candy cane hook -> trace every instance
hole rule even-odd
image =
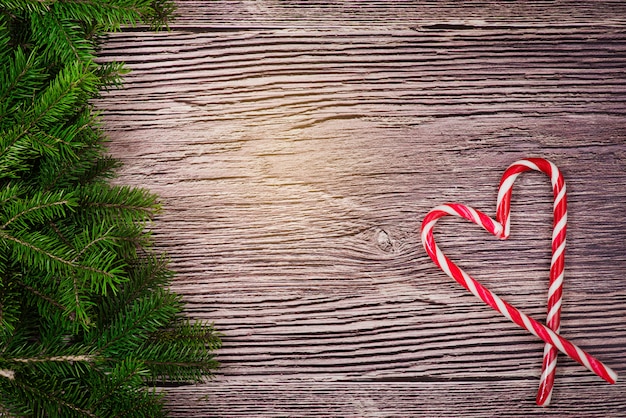
[[[529,170],[535,170],[547,174],[550,178],[554,196],[553,213],[552,255],[550,271],[546,325],[558,333],[560,328],[560,318],[562,302],[562,290],[564,274],[564,263],[566,239],[567,213],[567,198],[565,181],[558,167],[549,161],[538,158],[530,158],[515,162],[505,171],[500,182],[496,208],[496,220],[504,226],[501,238],[505,239],[509,237],[510,231],[510,206],[513,184],[517,177],[522,173]],[[554,346],[546,343],[544,350],[540,383],[536,399],[536,403],[541,406],[548,406],[551,399],[555,376],[558,351]]]

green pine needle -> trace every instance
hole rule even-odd
[[[170,0],[0,0],[0,139],[0,416],[49,417],[166,417],[162,393],[149,387],[160,382],[193,383],[211,376],[217,365],[212,353],[222,345],[211,323],[193,322],[183,314],[181,297],[168,289],[172,275],[163,256],[152,255],[150,234],[146,227],[160,209],[156,196],[146,190],[107,184],[120,162],[106,155],[104,134],[89,102],[103,89],[120,87],[126,70],[121,63],[96,64],[95,57],[98,36],[126,25],[145,24],[155,28],[166,27],[175,10]]]

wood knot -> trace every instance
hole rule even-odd
[[[383,229],[379,229],[376,233],[376,244],[382,251],[387,252],[392,252],[394,249],[394,244],[389,234]]]

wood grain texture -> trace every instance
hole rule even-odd
[[[125,163],[117,182],[149,188],[160,195],[165,209],[153,226],[156,247],[167,252],[178,275],[173,287],[184,295],[191,317],[213,321],[224,335],[219,376],[208,384],[168,390],[173,416],[526,416],[536,414],[567,416],[626,416],[626,186],[626,5],[622,2],[463,3],[413,2],[182,1],[173,32],[126,31],[108,36],[99,54],[102,61],[125,61],[132,70],[123,89],[108,92],[97,103],[111,138],[110,151]],[[560,356],[553,405],[547,411],[534,405],[544,344],[490,310],[437,269],[420,247],[419,228],[422,217],[435,205],[455,200],[494,215],[498,180],[506,167],[517,159],[531,156],[547,157],[561,168],[568,184],[569,214],[562,334],[614,368],[623,378],[611,387],[566,357]],[[537,172],[520,176],[514,188],[511,240],[501,242],[468,223],[451,219],[440,222],[435,234],[443,250],[493,291],[538,319],[544,320],[550,255],[551,195],[549,180]]]

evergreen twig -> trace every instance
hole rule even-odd
[[[163,258],[150,253],[150,236],[145,227],[159,209],[156,197],[145,190],[106,184],[120,163],[105,154],[104,137],[89,101],[105,89],[119,87],[126,70],[121,63],[96,64],[96,41],[108,31],[118,30],[125,25],[146,24],[155,29],[166,27],[174,12],[172,0],[0,0],[0,123],[0,416],[39,417],[165,417],[163,395],[153,387],[160,382],[191,383],[203,381],[217,366],[212,354],[221,343],[211,324],[192,321],[183,315],[181,297],[167,289],[172,276]]]

